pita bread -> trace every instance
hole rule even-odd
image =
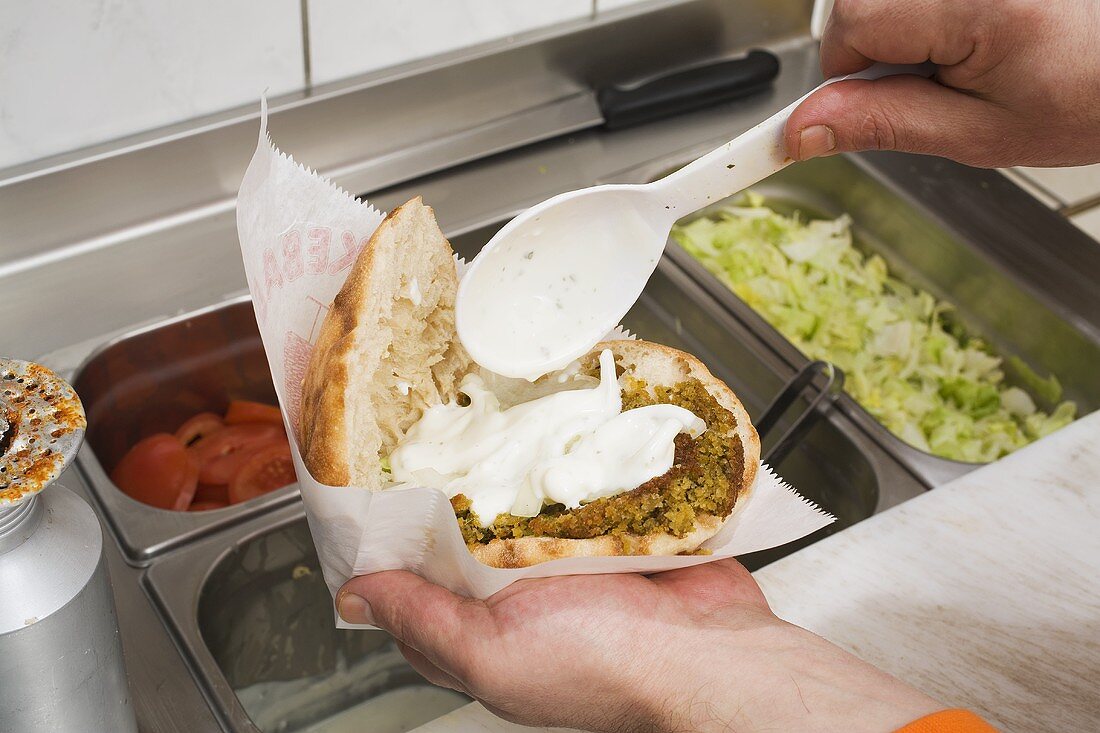
[[[406,430],[421,417],[425,408],[455,398],[460,377],[475,367],[458,342],[454,324],[454,304],[458,281],[451,248],[436,224],[432,210],[417,198],[392,211],[370,239],[325,319],[304,381],[299,431],[305,464],[316,479],[330,485],[354,485],[376,490],[382,489],[381,457],[393,450]],[[681,538],[665,532],[646,535],[607,535],[584,540],[534,536],[496,540],[470,548],[476,559],[493,567],[516,568],[565,557],[623,555],[668,555],[692,552],[721,529],[725,518],[708,514],[696,517],[696,528]],[[601,342],[592,352],[610,348],[623,371],[651,385],[671,385],[690,379],[698,380],[721,406],[733,413],[736,427],[728,439],[739,443],[745,462],[737,499],[742,499],[754,480],[760,457],[760,440],[737,396],[693,355],[642,340]],[[544,387],[554,376],[536,382]]]
[[[303,382],[299,436],[305,464],[315,479],[332,486],[356,485],[379,491],[382,485],[380,456],[391,452],[407,428],[419,418],[424,408],[454,396],[458,378],[471,363],[455,336],[454,305],[458,280],[452,250],[439,228],[432,210],[417,197],[392,211],[379,226],[360,255],[325,318]]]

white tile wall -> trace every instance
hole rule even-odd
[[[0,169],[254,101],[266,87],[273,96],[305,85],[300,0],[62,0],[0,0]],[[566,21],[590,17],[594,0],[309,0],[312,82],[318,84]]]
[[[265,0],[262,4],[245,0],[1,0],[0,5],[0,168],[220,110],[257,99],[266,86],[272,95],[299,88],[304,83],[299,0]]]
[[[589,0],[401,0],[309,0],[309,27],[313,84],[320,84],[565,21],[589,16],[593,7]]]

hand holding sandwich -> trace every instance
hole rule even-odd
[[[314,478],[340,490],[383,492],[425,484],[447,495],[469,558],[491,568],[521,568],[558,559],[693,553],[716,534],[753,487],[760,461],[758,436],[737,396],[693,355],[643,340],[605,341],[569,367],[532,383],[503,382],[473,365],[455,335],[453,305],[458,278],[450,247],[428,207],[417,199],[395,209],[375,231],[325,318],[303,385],[300,428],[304,463]],[[856,730],[846,718],[857,707],[865,730],[887,730],[939,707],[935,702],[814,635],[775,618],[747,570],[729,559],[656,575],[566,575],[516,582],[483,601],[464,598],[406,571],[378,572],[349,580],[336,601],[345,620],[376,624],[391,632],[414,667],[431,681],[467,692],[502,717],[519,722],[600,730]]]
[[[631,731],[892,730],[944,706],[813,634],[774,617],[753,577],[733,559],[655,575],[568,576],[520,581],[484,601],[463,598],[405,571],[390,571],[349,580],[338,596],[339,613],[351,623],[374,623],[394,635],[411,664],[430,681],[467,693],[500,717],[527,725],[562,726],[597,731]]]

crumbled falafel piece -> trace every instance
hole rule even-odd
[[[682,433],[676,437],[674,464],[670,470],[632,490],[590,502],[570,511],[560,504],[545,507],[536,517],[520,517],[502,513],[487,529],[481,526],[468,498],[460,493],[451,500],[464,539],[468,545],[486,544],[494,539],[536,536],[583,539],[607,535],[643,535],[665,531],[681,538],[694,528],[697,512],[726,517],[733,510],[744,469],[744,452],[739,440],[726,437],[735,433],[735,416],[720,405],[699,380],[687,380],[671,386],[650,387],[642,380],[628,378],[622,396],[624,410],[655,404],[675,404],[690,410],[707,423],[707,430],[696,439]]]

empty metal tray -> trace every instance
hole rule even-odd
[[[407,731],[470,702],[466,696],[429,684],[407,664],[386,632],[339,630],[334,627],[332,601],[322,577],[316,554],[300,505],[287,507],[154,560],[144,579],[155,602],[181,647],[216,715],[227,730],[272,733],[303,733],[345,729],[391,731]]]

